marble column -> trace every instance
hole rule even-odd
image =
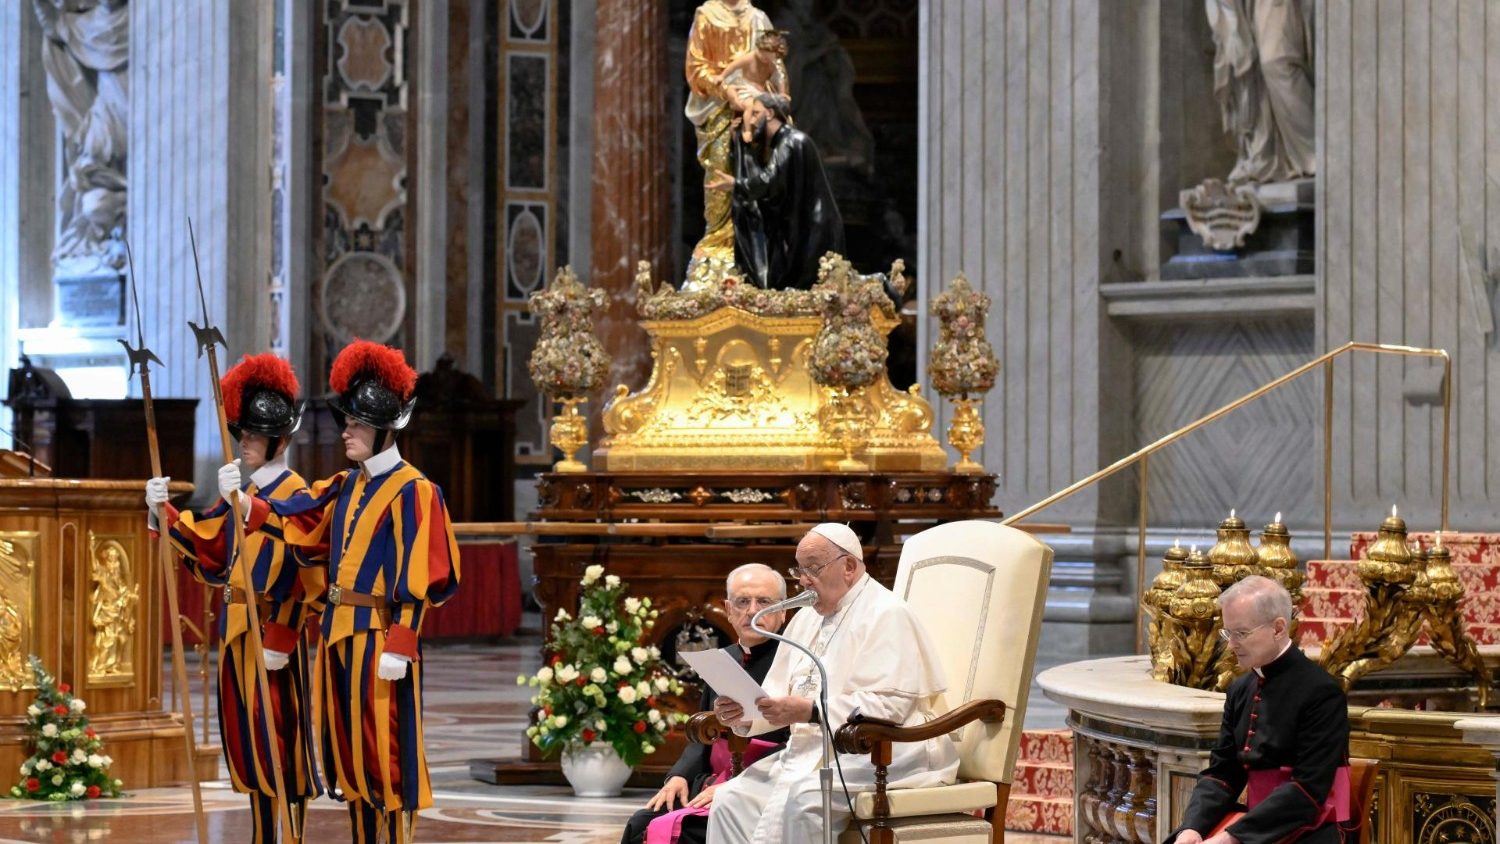
[[[213,473],[222,457],[207,365],[197,358],[194,338],[186,323],[202,319],[186,220],[193,218],[209,319],[220,326],[230,346],[220,362],[265,348],[268,324],[263,299],[269,274],[268,240],[270,48],[267,8],[253,2],[182,4],[173,0],[133,0],[131,8],[129,154],[130,191],[127,211],[146,342],[166,365],[154,373],[153,386],[156,396],[200,398],[193,449],[198,467],[193,479],[201,491],[214,488]]]
[[[449,30],[450,4],[445,0],[428,0],[415,6],[416,72],[411,75],[415,97],[416,132],[415,183],[411,190],[415,252],[414,338],[409,354],[419,373],[431,370],[446,348],[446,305],[448,281],[448,118]]]
[[[50,285],[47,256],[51,242],[50,237],[36,238],[38,228],[51,232],[40,221],[51,221],[52,132],[46,104],[45,80],[40,61],[41,32],[29,5],[13,3],[0,8],[0,367],[10,368],[16,361],[16,337],[27,279]],[[0,410],[0,426],[10,429],[10,413]],[[50,307],[50,300],[40,303]]]
[[[647,337],[639,327],[632,288],[637,261],[650,261],[659,273],[665,271],[670,225],[668,197],[670,167],[667,160],[668,133],[677,130],[681,104],[665,102],[661,92],[668,90],[666,56],[667,9],[664,0],[622,0],[598,4],[595,27],[591,249],[591,284],[606,291],[610,301],[597,329],[614,362],[609,382],[637,388],[644,384],[650,367]]]

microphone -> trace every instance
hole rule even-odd
[[[751,620],[752,628],[756,625],[761,617],[767,614],[814,605],[818,599],[818,594],[812,590],[806,590],[796,595],[773,604],[755,613]]]

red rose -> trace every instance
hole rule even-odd
[[[66,752],[60,750],[53,753],[51,759],[54,764],[63,765],[67,763],[68,755]]]
[[[60,704],[54,707],[54,712],[59,715],[67,715],[70,709],[65,705]]]
[[[581,687],[586,685],[586,677],[580,676],[575,681],[577,686]]]
[[[655,696],[647,696],[646,701],[648,707],[653,708],[657,708],[657,702]]]
[[[71,688],[69,684],[65,683],[60,683],[58,686],[59,691],[66,694],[70,692]]]
[[[554,654],[551,658],[551,665],[555,666],[560,665],[563,661],[562,657],[558,654]]]
[[[552,710],[550,706],[542,706],[542,711],[545,716],[552,716]]]
[[[85,728],[85,734],[88,738],[92,739],[97,737],[97,732],[91,727]]]
[[[597,635],[603,635],[606,633],[606,629],[602,626],[598,626],[593,629],[593,633]]]
[[[581,732],[580,736],[585,743],[591,743],[597,735],[593,730],[585,728]]]
[[[25,786],[28,792],[33,792],[39,790],[40,786],[39,779],[32,777],[26,780]]]
[[[633,730],[638,734],[645,733],[647,726],[644,721],[637,721],[633,726]]]
[[[85,792],[87,799],[95,799],[100,796],[101,792],[97,785],[89,785]]]

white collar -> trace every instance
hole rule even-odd
[[[286,460],[284,453],[274,458],[252,473],[249,478],[249,483],[254,485],[259,490],[264,490],[273,483],[287,470]]]
[[[1275,658],[1266,664],[1272,663],[1281,658],[1290,648],[1292,644],[1291,640],[1289,638],[1288,640]],[[1263,678],[1264,674],[1261,668],[1259,667],[1253,669],[1257,675]]]
[[[394,469],[401,459],[398,447],[394,443],[391,447],[375,455],[363,462],[362,467],[368,478],[378,477]]]
[[[860,574],[861,576],[845,595],[842,596],[835,608],[834,612],[823,618],[827,619],[831,619],[843,613],[858,597],[869,578],[868,572]]]

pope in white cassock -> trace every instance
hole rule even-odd
[[[802,587],[817,592],[818,601],[792,618],[783,635],[808,647],[824,661],[829,677],[827,723],[835,732],[856,708],[867,716],[908,726],[924,723],[948,711],[944,695],[946,683],[938,655],[919,619],[901,599],[867,575],[858,538],[846,525],[826,523],[814,527],[797,546],[795,576]],[[821,677],[807,655],[793,648],[780,647],[762,686],[772,695],[746,705],[721,697],[714,703],[717,717],[743,735],[756,735],[781,727],[791,727],[786,749],[760,760],[718,788],[709,817],[708,841],[714,844],[818,841],[822,831],[822,803],[818,770],[823,765],[820,721],[826,717],[815,710]],[[930,786],[955,782],[957,750],[947,735],[926,742],[895,745],[887,779],[890,788]],[[874,770],[868,755],[844,755],[839,760],[850,793],[874,789]],[[846,827],[851,816],[835,771],[833,806],[835,835]]]

